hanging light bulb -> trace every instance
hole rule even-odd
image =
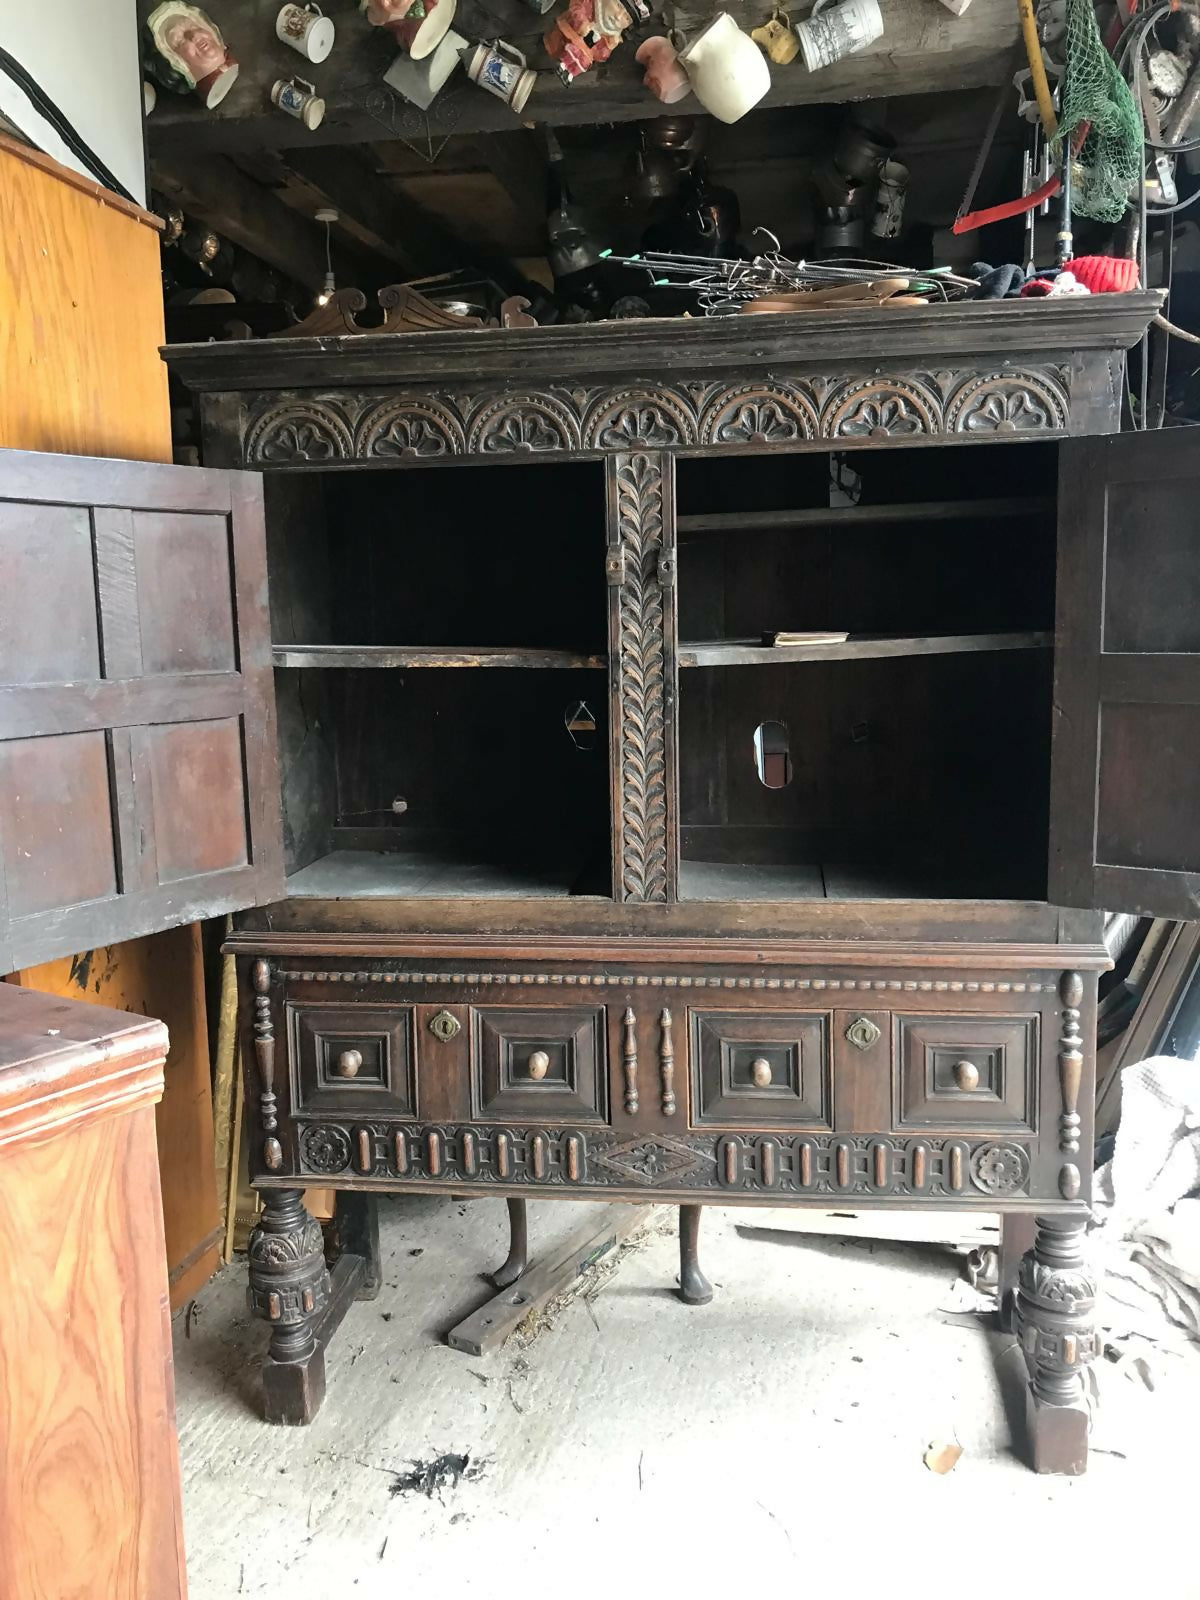
[[[332,267],[331,252],[331,225],[338,220],[339,213],[334,209],[324,208],[316,211],[316,220],[325,225],[325,241],[326,269],[323,288],[316,300],[317,305],[324,306],[328,304],[336,289],[335,275]]]

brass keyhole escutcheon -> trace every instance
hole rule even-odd
[[[550,1058],[547,1052],[543,1050],[536,1050],[530,1054],[528,1062],[528,1071],[531,1078],[539,1081],[545,1078],[548,1072],[550,1064]]]
[[[356,1077],[363,1064],[363,1057],[359,1050],[351,1048],[342,1051],[337,1057],[335,1065],[335,1072],[339,1077],[350,1078]]]
[[[769,1060],[764,1057],[757,1057],[750,1064],[750,1076],[753,1083],[756,1087],[763,1088],[770,1085],[772,1081],[772,1069]]]
[[[978,1067],[972,1062],[964,1059],[958,1062],[954,1069],[954,1076],[957,1087],[963,1091],[972,1091],[979,1087],[980,1075]]]
[[[845,1036],[850,1043],[862,1050],[870,1049],[881,1037],[881,1029],[869,1018],[860,1016],[846,1029]]]
[[[448,1042],[456,1037],[461,1030],[461,1024],[455,1016],[448,1011],[444,1010],[437,1013],[429,1022],[430,1031],[442,1042]]]

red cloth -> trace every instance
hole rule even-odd
[[[1120,293],[1135,290],[1138,285],[1138,263],[1133,259],[1103,256],[1086,256],[1068,261],[1065,267],[1074,273],[1077,281],[1093,293]]]

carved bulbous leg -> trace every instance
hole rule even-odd
[[[1038,1217],[1034,1246],[1021,1261],[1016,1300],[1017,1331],[1029,1371],[1027,1420],[1033,1467],[1038,1472],[1078,1475],[1086,1470],[1089,1415],[1082,1370],[1098,1354],[1098,1339],[1093,1323],[1096,1288],[1094,1276],[1086,1265],[1083,1248],[1085,1217]]]
[[[301,1190],[269,1191],[263,1213],[250,1238],[248,1303],[252,1312],[264,1318],[272,1327],[269,1353],[263,1369],[266,1420],[295,1426],[310,1422],[318,1411],[325,1393],[324,1349],[317,1342],[316,1327],[330,1297],[321,1228],[304,1207]]]
[[[686,1305],[703,1305],[711,1302],[713,1295],[712,1285],[701,1270],[698,1258],[698,1238],[702,1207],[698,1205],[680,1205],[679,1210],[680,1279],[680,1297]]]
[[[510,1232],[510,1243],[507,1258],[492,1276],[492,1281],[497,1289],[503,1289],[514,1283],[526,1270],[528,1263],[528,1234],[526,1201],[522,1199],[509,1199],[507,1203]]]

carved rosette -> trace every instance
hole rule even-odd
[[[625,450],[638,445],[650,449],[666,449],[695,443],[697,436],[696,420],[690,406],[682,395],[665,389],[622,389],[604,395],[592,402],[584,420],[582,435],[586,449]]]
[[[1082,1368],[1099,1354],[1099,1338],[1092,1324],[1097,1289],[1094,1277],[1083,1256],[1084,1222],[1073,1218],[1039,1218],[1035,1247],[1023,1257],[1019,1273],[1016,1306],[1017,1331],[1030,1373],[1031,1387],[1036,1398],[1048,1405],[1077,1405],[1083,1398]]]
[[[666,901],[668,889],[666,679],[665,608],[659,567],[668,552],[664,516],[664,459],[650,452],[616,457],[610,471],[610,543],[614,534],[621,575],[617,595],[617,649],[616,676],[620,808],[617,828],[621,899],[628,901]]]
[[[720,391],[708,401],[700,421],[699,434],[701,442],[708,445],[781,445],[815,438],[820,431],[816,408],[807,389],[794,384],[743,385]]]
[[[282,1190],[269,1193],[263,1215],[251,1235],[248,1248],[249,1272],[248,1302],[251,1312],[267,1320],[284,1336],[282,1345],[277,1338],[271,1349],[279,1359],[300,1354],[311,1342],[310,1325],[328,1303],[329,1287],[321,1229],[304,1207],[300,1190]],[[287,1332],[293,1329],[295,1349],[287,1349]]]
[[[245,462],[278,465],[300,463],[320,463],[354,459],[356,453],[353,434],[340,409],[331,403],[314,399],[301,402],[289,402],[270,407],[252,424],[245,442]]]
[[[448,406],[432,399],[414,396],[372,407],[360,418],[355,434],[355,453],[358,458],[429,459],[466,454],[466,435],[461,420]]]
[[[351,1144],[349,1138],[340,1128],[321,1125],[307,1128],[301,1138],[301,1150],[303,1162],[308,1169],[324,1175],[333,1175],[343,1172],[350,1163]]]
[[[578,418],[564,401],[547,393],[506,395],[484,406],[472,418],[467,444],[468,454],[489,455],[517,453],[543,454],[580,449],[581,443]]]
[[[1017,370],[984,374],[969,379],[954,391],[946,408],[946,431],[951,433],[998,434],[1061,432],[1066,429],[1069,413],[1069,395],[1061,377],[1047,371]]]
[[[971,1157],[971,1175],[976,1186],[988,1193],[1003,1195],[1018,1193],[1026,1187],[1030,1169],[1029,1153],[1023,1146],[1009,1142],[995,1142],[976,1148]]]
[[[912,437],[935,434],[941,430],[942,410],[940,400],[932,390],[915,381],[886,377],[874,377],[839,386],[826,403],[822,419],[822,433],[829,438],[869,438]]]

